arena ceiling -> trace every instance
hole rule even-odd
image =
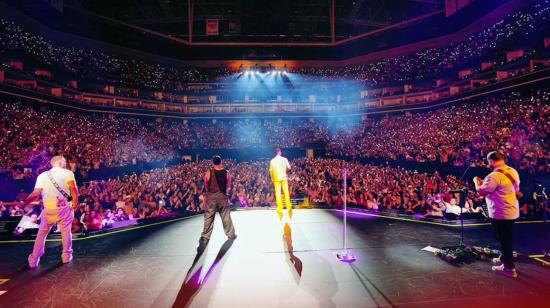
[[[339,40],[386,27],[408,20],[440,12],[444,10],[445,0],[333,0],[294,0],[225,0],[219,1],[207,0],[65,0],[65,6],[105,17],[181,39],[189,39],[190,18],[194,41],[310,41],[325,42],[332,40],[332,26],[331,21],[332,7],[334,4],[334,37]],[[206,35],[206,20],[218,20],[219,35]]]
[[[163,56],[187,61],[218,60],[344,60],[453,33],[474,22],[508,2],[519,3],[524,0],[470,0],[470,4],[459,13],[447,17],[445,8],[446,0],[214,0],[0,0],[8,5],[3,8],[22,20],[28,18],[33,19],[54,30],[113,45],[104,47],[108,49],[119,46]],[[217,20],[218,30],[217,35],[207,35],[206,26],[209,20]],[[68,44],[81,43],[75,36]]]

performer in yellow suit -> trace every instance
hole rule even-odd
[[[281,155],[281,149],[277,148],[275,151],[276,155],[270,162],[269,167],[270,176],[272,181],[274,185],[275,195],[277,207],[277,214],[279,215],[279,219],[282,219],[283,214],[282,210],[283,206],[283,202],[281,194],[281,188],[284,195],[286,207],[288,212],[289,218],[292,218],[292,206],[290,200],[287,172],[291,167],[287,159]]]

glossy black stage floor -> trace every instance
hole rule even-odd
[[[516,280],[492,274],[489,262],[478,261],[460,266],[453,266],[420,249],[428,245],[442,246],[458,244],[459,228],[434,225],[354,214],[349,217],[349,245],[358,259],[354,264],[339,263],[335,255],[342,243],[341,212],[320,210],[296,210],[292,222],[287,225],[278,221],[275,211],[260,210],[232,212],[233,218],[239,237],[233,243],[225,240],[218,217],[213,237],[208,246],[197,253],[198,240],[202,225],[202,216],[193,217],[170,223],[75,242],[75,259],[71,264],[61,265],[59,261],[60,242],[50,243],[38,269],[28,269],[25,264],[33,243],[0,244],[0,307],[263,307],[364,307],[390,306],[405,307],[550,307],[550,270],[527,260],[517,261],[520,277]],[[516,250],[526,253],[539,252],[542,247],[540,240],[541,224],[517,224]],[[466,228],[466,244],[495,244],[490,228],[486,226]]]

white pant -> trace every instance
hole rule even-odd
[[[40,224],[32,253],[28,258],[29,264],[36,266],[44,253],[45,241],[53,225],[57,224],[62,236],[62,243],[63,249],[61,257],[64,263],[69,262],[72,257],[72,239],[71,228],[74,215],[74,211],[71,210],[69,206],[66,206],[55,210],[47,209],[43,210],[41,215]]]

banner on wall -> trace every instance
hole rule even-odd
[[[206,22],[206,35],[211,36],[215,36],[219,35],[219,20],[217,19],[207,19]]]

